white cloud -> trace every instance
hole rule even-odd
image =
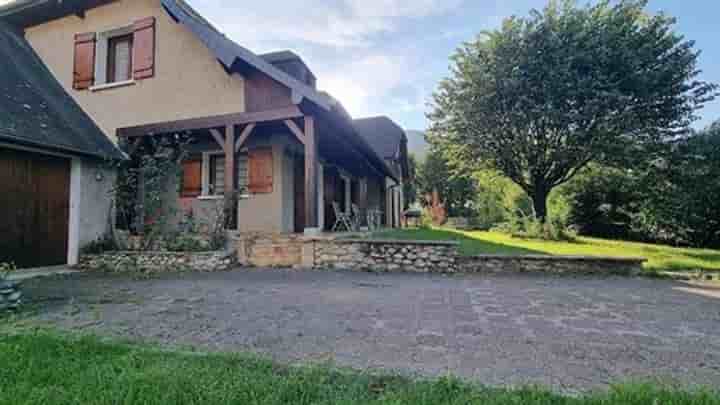
[[[368,47],[372,45],[372,36],[396,30],[399,18],[410,18],[425,17],[449,11],[458,6],[462,0],[343,0],[339,2],[324,0],[306,0],[301,2],[277,1],[255,2],[251,8],[240,2],[219,0],[203,2],[199,0],[191,0],[192,4],[230,36],[247,44],[259,44],[277,42],[303,41],[314,44],[343,48]]]
[[[317,76],[319,88],[338,98],[353,117],[398,113],[405,114],[421,113],[424,109],[428,93],[421,85],[423,62],[419,56],[423,51],[421,42],[416,39],[404,46],[397,42],[384,42],[391,38],[399,38],[389,34],[402,34],[407,27],[424,23],[422,19],[453,11],[464,0],[305,0],[301,2],[272,0],[256,3],[251,8],[235,0],[189,0],[199,11],[232,39],[256,52],[264,52],[280,49],[292,49],[299,53]]]
[[[413,111],[423,108],[424,103],[424,95],[422,89],[416,89],[415,96],[409,98],[390,95],[400,88],[414,87],[414,78],[410,67],[412,58],[407,55],[372,54],[359,59],[349,60],[347,64],[325,71],[321,68],[318,72],[318,87],[328,92],[341,101],[350,114],[355,117],[383,114],[388,114],[387,106],[391,105],[395,108],[404,112]]]
[[[453,9],[459,6],[462,0],[415,0],[411,1],[405,0],[345,0],[355,15],[362,17],[423,17],[442,13]]]

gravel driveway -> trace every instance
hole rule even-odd
[[[42,305],[34,320],[64,328],[171,344],[188,344],[211,350],[249,350],[267,354],[281,361],[333,361],[339,365],[365,369],[379,368],[426,375],[456,374],[490,385],[511,385],[537,383],[567,392],[605,386],[619,379],[658,377],[716,386],[720,385],[720,285],[687,285],[670,281],[618,278],[554,278],[531,276],[458,276],[267,270],[238,271],[210,274],[189,273],[165,275],[149,280],[134,280],[128,276],[79,274],[28,281],[25,286],[28,295]]]

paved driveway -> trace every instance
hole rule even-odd
[[[193,344],[209,350],[254,350],[281,360],[332,361],[344,366],[388,369],[437,376],[448,372],[492,385],[537,383],[563,390],[576,390],[602,386],[622,378],[657,376],[716,386],[720,385],[720,285],[691,286],[669,281],[617,278],[551,278],[532,276],[459,276],[317,272],[241,270],[227,273],[166,275],[154,280],[132,280],[126,276],[76,275],[29,281],[26,287],[29,295],[44,304],[36,320],[71,329],[176,344]]]

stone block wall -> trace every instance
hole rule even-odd
[[[640,258],[625,258],[578,256],[550,256],[534,255],[518,256],[496,255],[478,255],[459,258],[459,268],[462,273],[484,273],[488,274],[511,273],[579,274],[588,275],[630,275],[639,274],[642,270],[642,266],[646,259]]]
[[[290,234],[246,233],[240,233],[235,238],[237,249],[237,260],[240,265],[263,267],[295,267],[299,266],[303,263],[302,256],[305,243],[304,235]]]
[[[547,256],[538,255],[522,256],[492,255],[460,256],[458,242],[440,241],[423,241],[351,238],[332,236],[308,237],[302,235],[268,234],[241,234],[236,237],[238,264],[259,267],[284,267],[388,272],[443,273],[526,273],[603,275],[618,274],[630,275],[641,272],[644,259],[636,258]]]
[[[458,244],[454,242],[440,242],[355,239],[317,240],[312,241],[313,267],[322,268],[386,272],[417,272],[421,273],[434,272],[455,273],[458,269]]]
[[[101,254],[81,255],[79,263],[77,267],[83,270],[124,271],[146,270],[156,272],[187,271],[204,271],[208,272],[229,270],[235,263],[235,252],[216,251],[210,252],[153,252],[121,251],[119,252],[108,252]]]

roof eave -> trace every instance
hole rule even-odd
[[[116,150],[114,156],[107,154],[79,149],[61,145],[55,145],[38,142],[29,139],[17,137],[3,133],[0,133],[0,143],[6,143],[31,148],[75,156],[92,158],[100,160],[113,160],[117,161],[121,160],[125,160],[128,158],[118,149]]]
[[[18,0],[1,7],[0,8],[0,18],[19,28],[25,28],[37,25],[73,14],[81,15],[85,11],[118,0],[66,0],[62,1],[54,0]]]

